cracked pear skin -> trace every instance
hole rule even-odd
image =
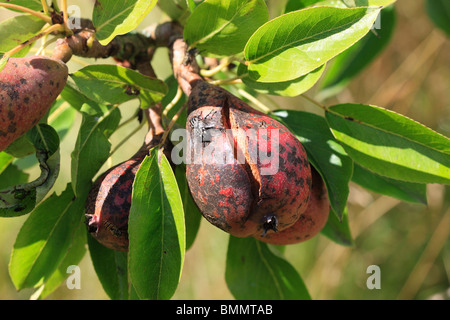
[[[246,237],[265,234],[270,231],[280,231],[293,225],[307,208],[311,184],[311,171],[304,148],[298,139],[282,124],[269,116],[254,109],[241,100],[222,88],[202,81],[193,88],[188,101],[187,138],[188,150],[192,150],[187,166],[187,181],[193,198],[206,220],[226,232],[238,237]]]

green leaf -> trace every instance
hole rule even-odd
[[[101,117],[94,117],[83,113],[83,118],[78,135],[74,150],[71,155],[72,162],[71,169],[72,185],[76,195],[79,196],[89,191],[91,184],[93,178],[108,158],[110,153],[111,144],[108,139],[110,135],[117,127],[121,118],[120,112],[118,108],[114,108]]]
[[[446,184],[450,183],[450,140],[445,137],[413,120],[389,110],[374,106],[355,104],[343,104],[330,107],[326,113],[326,118],[336,139],[340,142],[351,158],[362,166],[380,175],[399,180],[421,183],[441,183]]]
[[[263,0],[206,0],[197,7],[187,21],[184,31],[184,38],[190,46],[214,54],[227,56],[242,52],[247,41],[255,30],[268,20],[268,10]]]
[[[56,103],[52,106],[49,112],[48,123],[51,126],[56,130],[61,141],[64,138],[73,125],[74,121],[75,121],[76,111],[73,107],[72,109],[69,104],[62,99],[58,99]]]
[[[66,190],[59,195],[54,194],[37,207],[30,215],[21,228],[15,242],[12,253],[9,268],[9,272],[12,280],[15,286],[18,290],[34,287],[40,285],[48,279],[56,269],[64,257],[69,247],[76,229],[80,224],[82,215],[84,211],[84,199],[75,199],[71,186],[68,184]]]
[[[186,0],[187,5],[190,11],[192,12],[205,0]]]
[[[27,137],[33,144],[36,150],[36,157],[38,160],[41,173],[39,177],[29,183],[16,185],[0,191],[0,217],[13,217],[23,215],[28,213],[40,202],[41,202],[53,186],[59,174],[60,166],[59,139],[58,135],[54,129],[48,125],[44,124],[38,124],[27,132]]]
[[[347,208],[346,207],[343,214],[341,220],[338,219],[336,214],[331,211],[328,219],[326,224],[322,230],[321,229],[321,233],[327,237],[338,244],[345,246],[354,246],[354,240],[351,234],[348,216]]]
[[[62,99],[69,103],[72,107],[81,112],[91,115],[102,115],[112,106],[99,104],[86,96],[80,90],[74,82],[68,81],[66,85],[60,95]]]
[[[0,173],[0,190],[2,190],[6,189],[11,186],[27,183],[29,176],[29,174],[22,171],[14,164],[10,164],[4,171]]]
[[[285,7],[285,12],[283,13],[286,13],[303,9],[321,2],[323,0],[288,0],[288,1]]]
[[[345,50],[359,40],[369,31],[378,15],[380,8],[363,8],[345,9],[330,7],[314,7],[285,14],[274,19],[261,26],[251,37],[247,43],[244,52],[248,67],[250,77],[260,82],[276,82],[293,80],[316,69],[338,54]]]
[[[341,8],[363,7],[374,6],[381,7],[381,6],[385,7],[395,2],[397,0],[289,0],[285,11],[288,12],[303,9],[307,7],[314,6],[331,6]]]
[[[87,97],[100,104],[120,104],[135,98],[139,98],[141,102],[141,107],[146,108],[150,107],[160,101],[167,92],[167,87],[163,81],[157,79],[153,79],[148,77],[128,68],[114,65],[91,65],[75,72],[71,77],[77,85],[79,90]]]
[[[356,7],[369,6],[386,7],[396,2],[398,0],[342,0],[349,6],[358,6]]]
[[[167,0],[163,1],[158,1],[158,6],[165,14],[171,18],[171,20],[181,20],[185,17],[187,12],[189,12],[189,9],[188,9],[186,0]]]
[[[42,150],[46,152],[47,156],[51,156],[52,155],[59,150],[60,140],[58,135],[54,128],[46,124],[38,124],[26,133],[28,137],[33,144],[37,150]]]
[[[49,295],[55,291],[64,281],[68,275],[68,266],[77,266],[85,255],[87,250],[86,245],[86,227],[84,223],[80,223],[74,234],[73,239],[67,252],[65,256],[57,268],[49,278],[45,282],[40,290],[38,290],[39,294],[38,299],[45,299]]]
[[[11,164],[14,159],[15,158],[11,155],[5,152],[0,152],[0,174]]]
[[[4,151],[12,156],[16,158],[23,158],[31,155],[34,154],[36,150],[33,144],[30,140],[27,134],[24,134],[17,139],[12,142]]]
[[[192,197],[187,183],[186,176],[186,169],[185,165],[177,165],[175,172],[176,177],[182,199],[185,216],[186,232],[186,252],[192,246],[196,238],[200,225],[202,217],[201,213],[199,210]]]
[[[237,238],[230,235],[228,247],[225,275],[226,282],[230,291],[236,299],[241,300],[309,300],[310,296],[306,287],[300,276],[290,263],[283,258],[275,254],[269,249],[268,245],[251,237],[247,238]]]
[[[238,70],[238,75],[243,76],[242,80],[245,85],[251,88],[260,93],[273,95],[284,96],[288,96],[290,97],[297,96],[307,91],[312,88],[322,75],[325,69],[325,64],[318,68],[305,75],[293,80],[271,83],[258,82],[252,79],[248,76],[248,72],[247,68],[244,64],[240,64]]]
[[[8,3],[18,5],[37,11],[41,11],[42,9],[42,4],[41,0],[0,0],[0,2],[4,3]],[[15,11],[17,10],[12,10]]]
[[[113,300],[128,300],[128,282],[127,259],[127,253],[125,252],[115,251],[104,246],[89,234],[87,236],[89,250],[94,269],[103,288],[107,295]]]
[[[126,0],[122,1],[112,0],[97,0],[94,7],[92,19],[93,23],[96,28],[96,37],[102,45],[108,44],[115,36],[127,33],[135,30],[142,21],[156,5],[157,0]]]
[[[342,147],[333,136],[324,118],[318,115],[308,112],[289,110],[278,110],[272,114],[288,127],[296,136],[306,149],[309,161],[321,175],[327,188],[331,206],[340,219],[342,218],[346,205],[349,192],[349,182],[351,178],[353,170],[353,162]]]
[[[417,203],[427,204],[426,185],[424,184],[414,183],[392,179],[378,175],[364,168],[357,164],[354,164],[354,172],[352,177],[352,181],[365,188],[374,192],[396,198],[405,201]]]
[[[184,261],[185,247],[185,234],[183,204],[175,176],[169,163],[162,151],[154,148],[142,163],[136,175],[133,186],[132,203],[129,218],[129,258],[128,263],[130,279],[140,299],[170,299],[178,286]]]
[[[450,2],[447,0],[426,0],[426,10],[428,15],[435,25],[439,28],[444,31],[447,36],[450,36]]]
[[[346,87],[351,80],[369,66],[387,46],[395,29],[396,13],[393,5],[382,10],[380,14],[381,18],[381,29],[376,29],[376,33],[369,32],[365,37],[351,47],[334,58],[332,63],[330,63],[320,85],[322,91],[319,95],[321,99],[336,94]]]
[[[42,20],[32,15],[19,15],[5,20],[0,23],[0,39],[3,39],[0,43],[0,53],[2,54],[16,47],[34,36],[39,33],[39,32],[46,23]],[[24,57],[32,46],[28,46],[21,50],[17,53],[12,56],[16,57]]]

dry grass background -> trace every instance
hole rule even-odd
[[[405,203],[392,198],[371,193],[351,183],[348,207],[352,233],[356,244],[351,248],[340,246],[321,235],[307,242],[287,247],[285,253],[286,257],[300,273],[314,299],[450,299],[450,248],[449,235],[450,229],[449,188],[441,185],[428,185],[428,206]],[[367,103],[385,107],[410,117],[445,135],[450,136],[450,41],[439,30],[435,29],[425,12],[423,0],[398,0],[396,5],[397,11],[397,27],[390,44],[382,54],[340,94],[327,101],[327,104],[346,102]],[[203,221],[194,246],[187,252],[181,281],[173,299],[233,299],[227,288],[224,276],[228,235]],[[28,299],[32,291],[26,290],[17,293],[9,278],[8,271],[9,256],[16,236],[26,217],[0,220],[0,299]],[[81,290],[68,290],[64,284],[47,299],[108,299],[95,275],[90,258],[87,254],[81,263]],[[140,145],[144,132],[140,132],[114,155],[109,165],[125,159],[135,151]],[[381,267],[381,290],[370,290],[366,288],[367,267],[374,264]],[[317,111],[302,98],[270,98],[283,108],[298,108],[309,111]],[[68,163],[79,123],[78,119],[62,144],[63,163]],[[154,65],[158,77],[165,78],[169,73],[165,50],[159,50]],[[54,189],[59,192],[69,178],[70,171],[66,167],[61,173],[60,182]],[[124,135],[133,129],[131,124],[112,136],[112,143],[118,143]],[[93,62],[75,58],[70,64],[71,71]],[[156,8],[143,24],[161,20],[161,13]],[[83,10],[88,11],[92,0],[68,2],[82,5]],[[269,1],[275,11],[284,1]],[[0,9],[0,21],[12,14]],[[124,118],[133,111],[125,106],[122,110]],[[315,92],[313,88],[308,94],[312,96]]]

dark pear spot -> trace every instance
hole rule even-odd
[[[8,132],[11,133],[15,133],[17,130],[16,123],[11,123],[8,127]]]
[[[13,120],[15,117],[15,113],[13,111],[9,110],[7,115],[9,120]]]

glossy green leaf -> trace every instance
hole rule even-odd
[[[167,92],[167,87],[163,81],[156,79],[150,78],[136,71],[124,67],[113,65],[91,65],[75,72],[71,77],[78,87],[78,88],[84,95],[100,104],[120,104],[138,97],[141,102],[141,107],[146,108],[150,107],[160,101]]]
[[[170,19],[180,21],[178,22],[183,23],[186,16],[189,11],[188,6],[186,0],[167,0],[163,1],[158,1],[158,6]]]
[[[310,296],[306,287],[300,276],[293,266],[285,259],[280,256],[275,254],[269,249],[268,245],[251,237],[247,238],[237,238],[230,235],[228,247],[225,275],[226,282],[230,291],[237,300],[309,300]]]
[[[133,185],[132,203],[130,211],[128,228],[129,234],[129,248],[128,265],[131,282],[140,299],[152,299],[163,300],[170,299],[178,286],[184,261],[185,247],[185,228],[183,204],[174,173],[163,152],[154,147],[142,163],[136,175]]]
[[[317,4],[321,5],[319,4],[324,1],[321,0],[288,0],[287,4],[286,4],[284,13],[286,13],[303,9]],[[340,0],[335,1],[333,2],[340,3]]]
[[[209,53],[221,55],[232,55],[242,52],[247,41],[255,30],[268,20],[268,10],[263,0],[206,0],[199,5],[188,19],[184,31],[184,38],[190,46],[203,50]]]
[[[125,0],[121,1],[113,0],[97,0],[94,7],[92,21],[96,29],[96,36],[102,45],[108,44],[115,36],[127,33],[135,30],[142,21],[156,5],[157,0]]]
[[[342,218],[346,205],[349,192],[349,182],[351,178],[353,170],[353,162],[342,147],[333,136],[324,118],[318,115],[308,112],[289,110],[277,110],[273,115],[286,125],[296,136],[305,148],[310,162],[321,175],[327,188],[331,206],[340,218]]]
[[[58,135],[54,128],[46,124],[38,124],[26,133],[28,137],[33,144],[37,150],[44,150],[49,157],[59,150],[60,140]]]
[[[39,294],[38,299],[45,299],[49,295],[55,291],[66,279],[70,275],[68,272],[68,268],[71,266],[78,266],[81,261],[85,255],[87,251],[86,244],[86,227],[84,223],[85,222],[81,222],[76,230],[69,248],[65,256],[57,268],[49,278],[45,282],[40,290],[38,290]]]
[[[70,183],[68,184],[66,190],[59,195],[54,194],[39,205],[30,215],[23,225],[18,234],[13,249],[9,266],[9,272],[12,280],[15,286],[18,290],[37,286],[46,281],[54,272],[64,257],[71,243],[75,230],[79,226],[84,210],[84,199],[75,199]]]
[[[19,15],[5,20],[0,23],[0,39],[2,39],[0,43],[0,55],[12,49],[33,37],[34,36],[39,33],[39,32],[46,23],[42,20],[32,15]],[[28,46],[12,56],[16,57],[24,57],[28,52],[31,46]]]
[[[47,124],[38,124],[26,133],[27,137],[33,144],[36,151],[36,157],[39,163],[39,167],[41,171],[40,175],[33,181],[27,183],[12,186],[0,191],[0,217],[11,217],[23,215],[28,213],[40,202],[44,199],[53,186],[59,174],[60,166],[59,137],[55,130]]]
[[[29,135],[24,134],[17,139],[12,142],[4,151],[12,156],[16,158],[23,158],[31,155],[35,153],[37,151],[36,150],[33,144],[30,140],[28,136]]]
[[[345,3],[349,6],[356,6],[360,7],[365,6],[375,6],[379,7],[381,7],[379,6],[386,7],[396,2],[398,0],[344,0]]]
[[[199,4],[200,4],[205,0],[185,0],[190,11],[193,12]]]
[[[64,138],[73,125],[75,120],[76,114],[76,109],[69,107],[71,106],[62,99],[59,99],[51,108],[49,112],[48,123],[51,126],[56,130],[61,141]]]
[[[417,203],[427,204],[426,184],[422,184],[403,181],[388,178],[374,173],[355,163],[354,168],[354,172],[352,177],[352,181],[365,188],[374,192],[396,198],[405,201]]]
[[[101,244],[88,233],[87,238],[90,256],[97,276],[106,294],[113,300],[128,300],[128,281],[127,258],[127,253],[113,250],[108,248]]]
[[[29,174],[22,171],[14,164],[10,164],[4,171],[0,173],[0,190],[2,190],[6,189],[11,186],[22,184],[28,182]]]
[[[380,28],[375,30],[376,33],[369,32],[365,37],[348,49],[343,52],[333,59],[332,63],[329,64],[321,82],[321,93],[319,94],[320,100],[336,94],[346,87],[351,80],[359,74],[373,62],[386,47],[389,43],[395,28],[396,15],[394,5],[382,10],[380,14]]]
[[[447,36],[450,36],[450,2],[447,0],[426,0],[426,10],[430,18],[437,27],[444,31]]]
[[[369,31],[378,15],[380,8],[361,8],[345,9],[330,7],[314,7],[288,13],[280,16],[268,22],[259,28],[251,37],[247,43],[244,52],[248,67],[249,74],[251,78],[260,82],[276,82],[293,80],[318,68],[362,38]]]
[[[110,153],[111,144],[108,139],[110,135],[117,127],[121,118],[119,109],[111,109],[111,110],[102,117],[96,117],[84,114],[74,149],[71,155],[71,169],[72,185],[76,195],[79,196],[87,192],[90,188],[92,179],[108,158]]]
[[[293,80],[273,83],[258,82],[250,78],[248,75],[247,67],[243,64],[239,65],[238,73],[242,78],[243,83],[250,88],[251,88],[260,93],[273,95],[294,97],[299,95],[307,91],[313,87],[318,81],[322,75],[325,69],[325,65],[318,68],[305,75]]]
[[[189,8],[190,12],[193,12],[195,9],[197,4],[196,3],[194,0],[186,0],[187,7]]]
[[[186,178],[186,169],[185,165],[177,165],[175,172],[177,181],[179,187],[183,205],[185,215],[186,233],[186,250],[190,249],[194,242],[196,238],[201,222],[202,216],[190,193]]]
[[[376,173],[394,179],[422,183],[441,183],[446,184],[450,183],[450,139],[445,137],[413,120],[394,112],[374,106],[355,104],[343,104],[330,107],[326,117],[334,135],[340,142],[351,158],[362,166]]]
[[[338,219],[337,215],[331,210],[326,224],[322,230],[321,229],[321,233],[327,237],[331,240],[341,245],[346,246],[354,246],[354,240],[351,233],[350,228],[347,208],[345,208],[344,212],[341,219]]]
[[[42,9],[42,4],[41,0],[0,0],[0,2],[13,4],[18,5],[37,11],[41,11]]]
[[[75,83],[68,81],[66,85],[60,95],[62,99],[69,103],[72,107],[81,112],[94,116],[101,116],[108,112],[108,110],[113,106],[109,105],[99,104],[82,93]]]
[[[379,7],[381,6],[385,7],[397,1],[395,0],[289,0],[286,6],[286,12],[303,9],[307,7],[314,6],[331,6],[341,8],[366,7],[371,6],[375,6]]]
[[[9,154],[5,152],[0,152],[0,174],[11,164],[14,159],[14,157]]]

